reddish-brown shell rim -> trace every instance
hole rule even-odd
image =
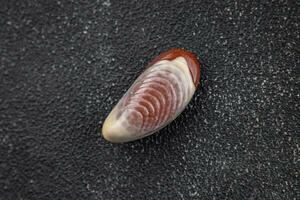
[[[186,59],[194,84],[196,88],[199,84],[200,78],[200,70],[201,66],[196,56],[196,55],[191,52],[184,49],[176,48],[174,48],[162,53],[155,58],[149,63],[147,67],[149,67],[161,60],[172,60],[178,57],[183,57]]]

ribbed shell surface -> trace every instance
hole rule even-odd
[[[137,80],[126,94],[122,100],[119,109],[120,114],[118,119],[122,120],[123,125],[133,133],[139,134],[150,131],[154,131],[177,116],[178,112],[183,110],[189,100],[189,98],[194,92],[194,88],[188,84],[191,83],[191,79],[190,75],[185,73],[183,68],[174,66],[174,62],[163,60],[165,61],[160,61],[153,66],[147,69]]]

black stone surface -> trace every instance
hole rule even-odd
[[[0,200],[73,199],[236,199],[300,199],[300,111],[299,107],[300,97],[300,8],[299,1],[195,1],[170,0],[166,1],[92,0],[88,1],[64,0],[59,1],[41,0],[1,0],[0,9],[0,176]],[[196,53],[203,64],[201,81],[202,85],[185,111],[179,118],[159,133],[135,142],[118,145],[107,143],[99,134],[104,119],[119,99],[152,58],[171,47],[183,47]]]

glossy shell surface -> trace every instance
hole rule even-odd
[[[152,61],[124,95],[113,109],[104,122],[102,130],[103,137],[108,141],[116,143],[132,141],[149,135],[161,129],[175,119],[184,109],[191,99],[199,83],[200,75],[200,65],[194,54],[182,49],[173,49],[161,54]]]

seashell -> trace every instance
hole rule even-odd
[[[181,49],[171,49],[155,58],[146,68],[146,69],[137,79],[109,114],[103,125],[102,132],[104,138],[111,142],[118,143],[131,141],[145,137],[159,130],[164,127],[176,118],[184,109],[191,99],[199,83],[200,75],[200,65],[195,55],[188,51]]]

